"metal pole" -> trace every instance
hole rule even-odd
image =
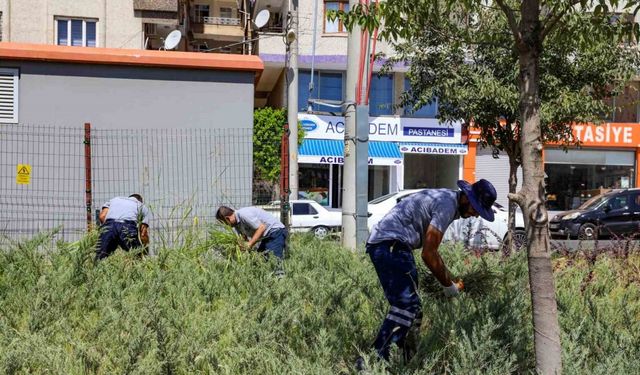
[[[280,202],[281,200],[280,215],[281,221],[289,232],[290,229],[289,216],[289,195],[290,191],[289,182],[289,135],[290,133],[288,124],[284,124],[284,129],[281,140],[281,162],[280,185]]]
[[[289,132],[289,175],[290,195],[291,199],[298,199],[298,193],[298,115],[298,39],[299,35],[298,30],[298,0],[290,0],[290,6],[288,14],[289,20],[287,34],[287,51],[289,64],[287,71],[288,82],[287,100]],[[294,39],[288,40],[290,33],[293,33]]]
[[[357,141],[356,120],[356,90],[359,72],[360,44],[361,30],[358,25],[354,25],[348,36],[347,63],[345,99],[345,103],[343,107],[343,112],[345,119],[344,146],[344,163],[343,188],[344,191],[342,203],[342,246],[353,250],[357,249],[356,224],[356,145]],[[349,0],[350,9],[353,9],[360,2],[357,0]]]
[[[90,123],[84,123],[84,143],[85,165],[85,196],[86,212],[87,230],[90,231],[92,227],[93,220],[92,213],[92,178],[91,173],[92,169],[91,164],[91,127]]]

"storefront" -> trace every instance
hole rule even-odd
[[[600,125],[574,125],[574,136],[581,141],[581,148],[571,148],[566,151],[554,145],[546,145],[544,152],[544,158],[547,187],[547,208],[553,211],[563,211],[576,208],[589,198],[612,189],[634,188],[639,186],[638,165],[640,158],[640,124],[630,123],[609,123]],[[466,179],[475,180],[482,178],[490,180],[496,187],[499,203],[503,204],[507,203],[509,165],[507,155],[492,153],[490,149],[477,150],[474,143],[466,159],[475,158],[475,171],[465,174]],[[522,182],[521,168],[517,179]],[[470,163],[465,159],[465,165]]]
[[[440,124],[436,119],[422,119],[391,117],[371,117],[369,121],[368,163],[369,191],[369,200],[388,193],[404,189],[423,187],[445,187],[454,188],[458,179],[462,177],[462,158],[467,152],[467,145],[462,144],[461,128],[460,123],[452,124]],[[342,200],[342,181],[344,157],[344,117],[299,114],[299,119],[305,132],[304,140],[298,151],[299,175],[299,192],[303,196],[333,207],[340,207]]]
[[[640,141],[640,128],[638,124],[604,124],[599,126],[589,125],[575,125],[574,130],[575,136],[582,141],[582,147],[578,149],[571,149],[566,152],[554,147],[546,147],[544,152],[545,172],[548,176],[547,185],[547,203],[548,209],[562,211],[577,208],[585,201],[594,196],[613,189],[633,188],[638,186],[637,169]]]

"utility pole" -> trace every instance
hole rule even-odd
[[[287,102],[289,133],[289,171],[290,199],[298,199],[299,184],[298,177],[298,35],[298,0],[289,0],[288,18],[286,34],[287,48],[287,59],[288,63],[286,75],[287,77]]]
[[[362,245],[368,236],[367,221],[368,157],[368,105],[361,105],[362,92],[366,92],[367,79],[363,76],[364,72],[359,68],[369,64],[361,64],[361,59],[367,59],[367,55],[361,57],[361,28],[355,24],[348,37],[346,88],[346,94],[343,112],[345,119],[343,196],[342,207],[342,246],[356,251],[358,245]],[[351,10],[358,4],[360,0],[350,0],[349,5]]]

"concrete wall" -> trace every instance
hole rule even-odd
[[[142,21],[134,16],[133,0],[0,0],[0,10],[3,14],[3,41],[44,44],[55,44],[55,17],[97,18],[97,41],[98,47],[126,48],[137,49],[142,48]]]
[[[142,68],[138,67],[40,63],[30,62],[2,61],[0,67],[20,68],[19,93],[19,122],[24,123],[75,126],[88,122],[97,128],[137,129],[204,128],[252,128],[253,92],[254,73]]]

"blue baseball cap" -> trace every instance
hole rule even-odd
[[[484,179],[480,179],[480,180],[472,184],[464,180],[459,180],[457,183],[458,187],[463,191],[468,198],[471,204],[483,219],[492,222],[494,221],[494,213],[492,207],[497,197],[496,191],[493,185],[488,181]]]

